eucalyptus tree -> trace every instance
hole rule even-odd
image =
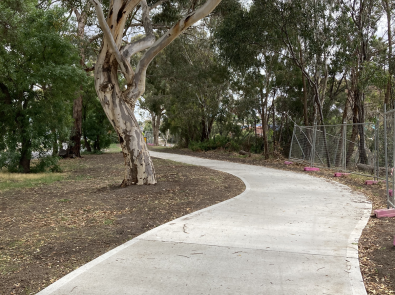
[[[165,110],[164,101],[167,95],[161,92],[162,88],[156,89],[152,89],[151,87],[151,91],[147,91],[145,96],[143,100],[140,100],[140,105],[139,103],[140,108],[144,109],[150,113],[153,132],[154,144],[156,146],[160,145],[159,144],[159,135],[162,116],[164,115]]]
[[[377,25],[382,15],[382,8],[380,1],[372,0],[341,0],[342,14],[350,21],[344,24],[348,29],[342,44],[343,50],[348,51],[348,62],[347,87],[352,114],[353,123],[358,124],[354,126],[351,137],[351,141],[354,142],[357,135],[359,135],[359,159],[364,165],[367,161],[364,138],[364,127],[360,124],[365,122],[365,110],[366,88],[373,76],[366,73],[371,72],[372,68],[376,67],[373,59],[377,52],[374,45],[376,39]],[[351,143],[349,149],[354,148]]]
[[[155,3],[150,2],[150,7],[145,0],[114,0],[106,7],[107,15],[104,14],[102,4],[97,0],[90,0],[95,9],[100,27],[103,33],[103,43],[95,65],[95,88],[107,117],[118,134],[125,162],[125,172],[122,187],[134,184],[156,184],[154,168],[134,113],[136,102],[144,94],[147,68],[156,55],[160,52],[188,28],[214,10],[221,0],[208,0],[202,3],[198,1],[181,1],[173,2],[161,0]],[[156,39],[153,28],[151,16],[160,5],[165,13],[170,7],[180,19],[158,39]],[[144,28],[145,37],[130,42],[131,38],[127,38],[130,31],[125,31],[125,26],[130,18],[139,15],[138,21]],[[130,62],[130,57],[146,49],[134,69]],[[119,82],[119,71],[125,82],[124,88]]]
[[[308,0],[286,1],[254,1],[257,12],[269,12],[268,19],[274,25],[275,37],[284,44],[286,56],[300,69],[304,79],[306,80],[313,94],[313,101],[315,109],[314,114],[314,122],[325,124],[325,117],[323,111],[323,106],[327,97],[328,82],[329,76],[329,66],[334,56],[339,49],[339,28],[341,28],[343,19],[338,17],[341,13],[340,6],[334,1]],[[329,153],[326,142],[326,131],[323,127],[323,134],[324,146],[326,151],[327,165],[330,166]],[[305,93],[304,98],[305,119],[306,118],[307,98]],[[303,82],[304,92],[306,92],[306,86]]]
[[[282,68],[286,67],[288,71],[287,80],[289,81],[291,67],[288,59],[284,58],[285,47],[283,41],[279,35],[281,33],[274,25],[274,19],[281,17],[279,11],[275,11],[275,1],[262,1],[265,3],[253,3],[251,7],[247,10],[241,6],[237,7],[233,6],[229,13],[226,15],[215,31],[215,35],[216,43],[226,64],[229,65],[234,73],[233,86],[239,93],[240,97],[245,100],[256,101],[252,104],[245,104],[257,110],[260,116],[262,124],[264,144],[264,154],[267,159],[269,157],[268,134],[268,122],[272,119],[272,128],[271,133],[274,133],[276,121],[275,108],[275,98],[279,93],[278,89],[285,88],[277,82],[277,78]],[[304,101],[304,115],[305,125],[308,121],[307,106],[307,88],[305,85],[302,101]],[[273,146],[274,151],[275,136],[272,136]],[[265,8],[271,8],[265,12],[261,5]],[[273,113],[270,119],[269,112]],[[272,14],[277,12],[277,16]]]
[[[385,95],[385,99],[384,103],[390,106],[390,100],[394,106],[393,97],[393,92],[394,94],[392,83],[393,85],[393,77],[392,77],[395,73],[395,67],[393,58],[392,53],[393,52],[392,45],[392,26],[391,26],[394,8],[395,8],[395,4],[393,0],[382,0],[381,3],[386,16],[387,24],[387,35],[388,49],[387,53],[388,71],[389,72],[387,86]]]
[[[68,15],[75,27],[70,27],[68,34],[72,41],[79,51],[80,61],[79,63],[81,68],[85,70],[87,73],[94,70],[92,66],[92,56],[95,55],[94,49],[99,46],[98,42],[101,38],[101,34],[92,35],[91,31],[86,34],[86,30],[92,31],[95,25],[95,21],[94,10],[89,0],[48,0],[44,1],[40,1],[36,6],[42,10],[49,9],[60,4],[67,11]],[[81,144],[82,128],[83,99],[85,88],[81,83],[80,90],[76,92],[72,108],[73,125],[69,135],[69,139],[64,140],[68,142],[68,153],[80,157]]]
[[[164,50],[156,59],[154,59],[147,71],[147,80],[146,91],[142,99],[139,100],[139,106],[150,113],[153,132],[154,145],[159,145],[159,135],[162,116],[165,114],[165,105],[170,99],[170,90],[173,80],[169,69],[172,65],[167,63],[167,55]]]
[[[86,70],[87,72],[93,70],[93,68],[89,68],[86,64],[86,50],[88,38],[86,35],[85,31],[88,20],[92,17],[92,10],[90,2],[88,0],[84,1],[72,1],[64,0],[65,6],[73,12],[77,23],[76,38],[79,50],[80,60],[80,66]],[[83,108],[83,88],[81,84],[80,90],[77,95],[77,98],[74,99],[73,106],[73,118],[74,122],[72,127],[69,145],[68,149],[68,153],[73,154],[78,157],[80,157],[82,129],[82,124],[83,120],[82,116]],[[91,37],[90,41],[94,41],[96,37]]]
[[[161,63],[156,64],[149,72],[148,81],[153,82],[158,81],[162,81],[161,85],[156,86],[156,91],[160,90],[166,99],[163,105],[166,111],[166,116],[173,132],[176,128],[187,146],[190,141],[205,141],[209,139],[211,135],[214,122],[217,118],[222,109],[229,94],[229,74],[226,67],[221,64],[215,51],[211,46],[211,41],[204,29],[194,29],[191,33],[182,37],[165,49],[164,58],[159,59]]]

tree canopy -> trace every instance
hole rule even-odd
[[[392,30],[394,0],[333,1],[307,0],[286,1],[271,0],[244,2],[235,0],[209,1],[130,1],[121,12],[122,1],[73,0],[51,1],[4,1],[0,2],[0,164],[14,171],[29,171],[32,152],[45,154],[50,148],[56,154],[61,141],[67,141],[73,129],[73,102],[81,97],[81,133],[77,134],[86,150],[101,149],[118,136],[131,172],[124,174],[132,177],[124,183],[140,183],[133,167],[142,161],[149,168],[148,154],[126,146],[127,142],[144,146],[139,124],[134,114],[135,103],[149,111],[156,145],[160,134],[172,134],[179,145],[205,149],[214,148],[242,149],[262,153],[267,158],[278,153],[287,154],[293,124],[307,125],[318,124],[362,123],[374,119],[385,103],[388,108],[394,108]],[[363,129],[355,129],[351,137],[364,137]],[[133,119],[127,120],[116,121],[124,115]]]

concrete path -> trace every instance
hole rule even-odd
[[[246,183],[246,191],[237,197],[162,225],[122,245],[85,265],[56,282],[38,294],[104,294],[209,294],[218,295],[222,294],[309,295],[331,294],[360,295],[366,294],[359,268],[357,245],[361,232],[368,220],[371,207],[363,195],[353,193],[348,187],[304,174],[277,170],[261,167],[170,154],[151,152],[153,156],[191,164],[200,165],[234,174]]]

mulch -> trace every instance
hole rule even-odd
[[[82,158],[61,160],[61,164],[67,176],[64,180],[50,184],[16,190],[0,191],[0,294],[34,294],[80,266],[133,238],[155,227],[182,216],[236,196],[246,189],[242,181],[231,175],[202,167],[183,164],[160,159],[153,159],[158,181],[157,185],[120,187],[123,175],[123,156],[119,153],[111,154],[87,155]]]
[[[361,271],[365,285],[368,294],[395,294],[395,246],[392,245],[395,238],[395,218],[383,218],[379,219],[372,216],[369,220],[359,240],[359,254]],[[386,187],[385,183],[381,183],[374,185],[365,185],[365,180],[371,180],[372,178],[355,175],[351,175],[344,177],[334,177],[334,171],[327,169],[321,169],[317,172],[307,172],[303,171],[304,165],[300,163],[294,163],[290,165],[284,165],[285,158],[279,156],[273,159],[265,160],[262,155],[251,154],[251,156],[246,155],[242,156],[237,153],[223,150],[219,150],[203,152],[194,152],[188,149],[168,148],[154,148],[155,151],[162,152],[189,155],[199,157],[247,164],[256,165],[302,173],[308,173],[317,177],[321,177],[333,181],[337,181],[348,186],[355,191],[365,194],[367,198],[372,204],[373,210],[387,208],[386,201]]]

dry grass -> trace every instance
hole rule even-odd
[[[42,184],[47,184],[55,182],[60,180],[64,178],[66,174],[64,173],[40,173],[30,174],[16,173],[12,173],[1,171],[0,174],[0,192],[5,191],[10,189],[19,188],[31,187]]]

